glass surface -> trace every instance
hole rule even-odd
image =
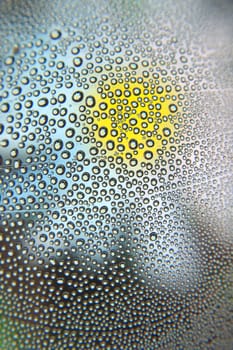
[[[0,2],[0,257],[0,348],[4,350],[76,349],[145,350],[163,349],[228,350],[233,349],[233,232],[233,188],[232,184],[233,100],[233,2],[224,0],[170,1],[101,1],[39,1],[8,0]]]

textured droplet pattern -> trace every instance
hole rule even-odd
[[[83,108],[90,117],[86,118],[86,122],[89,132],[90,138],[95,140],[96,147],[101,149],[100,152],[108,158],[111,163],[125,164],[130,168],[149,163],[154,161],[158,156],[159,152],[170,148],[169,146],[177,143],[177,140],[182,132],[182,110],[183,102],[178,100],[176,91],[181,89],[180,85],[173,86],[169,84],[169,79],[163,78],[156,72],[151,75],[151,79],[148,71],[143,71],[142,76],[137,76],[136,68],[132,71],[129,66],[125,68],[123,73],[117,73],[119,66],[115,66],[116,74],[113,73],[113,67],[108,67],[109,73],[103,74],[100,80],[97,80],[96,92],[93,92],[93,96],[87,96]],[[164,89],[159,83],[165,84]],[[178,113],[178,106],[181,111]]]
[[[0,4],[0,205],[0,286],[1,307],[0,348],[9,350],[102,349],[152,350],[157,349],[232,349],[232,343],[232,249],[232,144],[231,91],[232,74],[227,56],[232,44],[223,39],[226,58],[220,60],[216,42],[200,24],[200,8],[206,21],[213,24],[204,5],[199,1],[158,2],[92,1],[68,1],[63,4],[56,0],[52,3],[41,1],[36,4],[11,4],[5,1]],[[212,29],[221,24],[218,13]],[[224,23],[232,29],[225,18]]]

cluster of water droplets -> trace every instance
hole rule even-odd
[[[201,68],[189,61],[194,53],[177,47],[177,38],[168,36],[166,45],[145,30],[128,32],[124,25],[111,26],[110,20],[91,20],[91,29],[83,20],[70,27],[52,28],[39,36],[15,46],[11,54],[5,58],[0,71],[1,110],[0,131],[0,228],[4,266],[8,266],[4,281],[4,311],[13,321],[11,328],[22,331],[18,347],[24,349],[44,348],[117,349],[155,349],[159,346],[168,346],[167,334],[172,332],[182,339],[183,330],[206,305],[199,303],[202,293],[207,292],[210,282],[206,270],[213,268],[209,275],[217,282],[211,288],[214,296],[220,284],[218,274],[224,264],[224,259],[217,265],[212,262],[223,249],[217,246],[218,229],[208,222],[202,222],[202,211],[194,216],[189,207],[199,205],[198,193],[202,180],[206,183],[212,170],[206,164],[206,140],[200,137],[202,128],[201,121],[192,114],[195,106],[201,105],[195,73],[207,77],[205,65]],[[208,257],[206,251],[205,234],[212,240],[214,249]],[[4,344],[10,349],[11,333],[6,326]],[[205,80],[205,90],[211,82]],[[207,232],[211,225],[211,239]]]

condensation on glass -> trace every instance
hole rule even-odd
[[[50,349],[104,349],[151,350],[158,349],[229,350],[233,348],[233,310],[232,231],[233,218],[232,157],[233,128],[232,109],[232,92],[233,6],[231,1],[101,1],[13,1],[1,1],[0,8],[0,232],[1,255],[0,284],[1,305],[0,348],[29,350]]]

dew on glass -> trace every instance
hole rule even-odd
[[[1,305],[0,347],[7,350],[72,349],[168,350],[172,349],[217,350],[233,348],[232,308],[233,304],[232,173],[232,139],[233,133],[232,106],[232,38],[233,8],[231,2],[174,1],[67,1],[61,4],[59,0],[42,2],[0,2],[0,187]]]

